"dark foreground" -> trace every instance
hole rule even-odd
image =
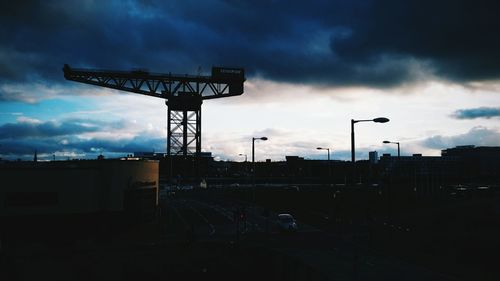
[[[429,206],[412,206],[413,212],[395,206],[388,211],[386,202],[382,202],[384,212],[378,212],[377,206],[356,196],[361,202],[356,205],[344,194],[342,204],[332,204],[322,190],[305,192],[287,188],[257,192],[231,189],[177,192],[163,199],[157,220],[147,223],[104,227],[100,226],[89,231],[73,230],[69,227],[44,226],[33,222],[36,228],[24,227],[23,235],[11,236],[3,240],[0,265],[0,280],[247,280],[499,280],[500,274],[495,266],[500,250],[498,217],[488,211],[492,198],[476,198]],[[275,218],[281,212],[291,212],[298,220],[299,230],[293,234],[279,231]],[[359,212],[367,202],[374,209],[370,212]]]

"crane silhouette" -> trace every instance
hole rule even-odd
[[[203,100],[221,98],[243,94],[245,77],[244,69],[238,68],[212,67],[211,76],[166,74],[152,73],[144,70],[124,71],[81,69],[73,68],[65,63],[63,70],[65,79],[88,84],[160,98],[165,99],[167,107],[167,156],[180,155],[186,156],[191,155],[199,156],[201,149],[201,107]]]

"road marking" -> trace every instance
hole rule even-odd
[[[204,202],[198,201],[196,199],[196,202],[200,204],[215,210],[216,211],[232,222],[234,222],[234,219],[232,215],[231,216],[232,212],[224,208],[217,205],[210,205]]]
[[[215,227],[209,222],[207,218],[203,215],[195,208],[193,206],[189,205],[190,208],[206,222],[209,226],[210,230],[209,235],[212,236],[215,232]]]
[[[183,223],[186,228],[189,226],[185,218],[183,217],[175,206],[172,206],[173,209],[176,214],[180,219]]]

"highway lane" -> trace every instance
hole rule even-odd
[[[262,207],[251,205],[245,202],[214,196],[203,197],[186,195],[175,199],[169,199],[168,203],[185,227],[194,226],[197,242],[216,241],[226,243],[236,243],[243,247],[260,247],[290,257],[298,259],[335,280],[456,280],[456,279],[407,262],[395,257],[390,257],[371,248],[369,241],[368,227],[353,226],[343,231],[332,231],[330,218],[324,213],[311,210],[310,216],[315,216],[324,221],[324,230],[309,225],[302,221],[298,220],[299,230],[295,233],[282,233],[278,230],[275,218],[278,214]],[[391,225],[385,221],[387,229],[406,231],[403,226]],[[239,219],[237,215],[241,209],[245,209],[246,221]],[[383,224],[383,221],[376,221],[377,224]]]
[[[166,203],[169,209],[177,218],[185,230],[189,230],[193,229],[198,239],[224,239],[228,237],[237,235],[237,228],[240,235],[256,233],[281,234],[277,224],[277,213],[259,206],[251,205],[247,203],[219,198],[196,198],[184,197],[182,198],[171,199]],[[298,220],[298,232],[313,232],[320,230]]]

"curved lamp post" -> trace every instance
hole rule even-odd
[[[331,175],[331,171],[330,156],[330,148],[326,148],[318,147],[315,149],[320,150],[327,150],[328,155],[327,159],[328,161],[329,177],[330,179]]]
[[[384,117],[379,117],[377,118],[365,120],[357,120],[351,119],[351,160],[354,164],[355,160],[355,141],[354,124],[360,122],[369,122],[384,123],[389,122],[389,119]]]
[[[266,137],[261,137],[257,138],[253,137],[252,140],[252,162],[254,165],[255,161],[255,140],[261,140],[265,141],[269,139]]]
[[[389,122],[389,119],[385,117],[377,117],[379,118],[361,120],[357,120],[351,119],[351,158],[353,173],[353,183],[354,183],[356,176],[355,153],[355,140],[354,125],[355,123],[364,122],[369,122],[384,123]]]
[[[397,144],[398,150],[398,159],[400,156],[400,142],[393,142],[385,140],[385,141],[382,142],[385,144]]]
[[[245,156],[245,162],[247,162],[247,154],[241,154],[240,152],[239,156]]]
[[[328,156],[328,161],[330,161],[330,148],[327,148],[317,147],[317,150],[327,150]]]

